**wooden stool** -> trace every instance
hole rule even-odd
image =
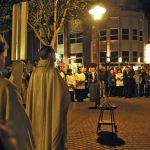
[[[99,107],[100,111],[98,122],[97,127],[97,134],[100,130],[101,132],[101,126],[104,125],[111,125],[112,129],[112,132],[116,131],[115,132],[116,134],[117,130],[117,126],[115,122],[114,111],[117,107],[115,106],[109,106],[107,107],[101,106]],[[103,117],[104,111],[109,111],[110,113],[110,120],[103,120]]]

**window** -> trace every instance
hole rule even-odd
[[[106,52],[100,52],[100,62],[106,62]]]
[[[77,42],[78,43],[82,43],[83,39],[83,33],[76,33],[76,37],[77,39],[76,38]]]
[[[115,52],[111,52],[110,61],[113,62],[118,62],[118,52],[114,51]]]
[[[140,52],[140,60],[142,63],[144,59],[143,58],[143,52]]]
[[[122,60],[125,62],[129,62],[129,52],[127,51],[123,51],[122,54]]]
[[[101,32],[100,30],[100,41],[106,41],[106,30],[102,30]]]
[[[83,54],[82,53],[78,53],[77,52],[76,57],[83,57]]]
[[[144,32],[140,31],[140,41],[143,41],[143,33]]]
[[[137,51],[133,51],[133,62],[138,62],[138,52]]]
[[[110,29],[110,39],[113,40],[118,40],[118,29]]]
[[[63,34],[59,34],[58,37],[58,44],[63,44],[64,43],[63,38]]]
[[[122,29],[122,40],[129,40],[129,29]]]
[[[70,35],[70,43],[76,43],[76,35],[72,33]]]
[[[70,36],[70,43],[82,43],[83,39],[83,33],[81,32],[77,33],[71,33]]]
[[[77,58],[76,61],[76,63],[83,63],[82,58]]]
[[[133,40],[137,40],[138,38],[138,34],[136,29],[131,30],[133,31]]]

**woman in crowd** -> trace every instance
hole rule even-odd
[[[95,102],[95,106],[98,106],[100,103],[100,94],[99,90],[100,92],[99,84],[97,78],[96,68],[95,67],[91,67],[93,68],[90,68],[89,77],[89,83],[90,83],[89,87],[90,99]]]
[[[74,91],[76,84],[76,82],[74,74],[72,74],[72,69],[68,69],[67,71],[66,78],[66,82],[69,88],[70,95],[72,103],[74,100]]]
[[[121,69],[119,68],[116,73],[116,77],[115,75],[116,81],[116,95],[120,97],[124,96],[123,95],[123,90],[124,86],[123,79],[123,74]]]
[[[150,70],[147,70],[147,72],[145,78],[145,96],[148,97],[150,96]]]
[[[135,88],[135,92],[134,92],[136,97],[140,96],[139,92],[140,94],[140,86],[141,80],[140,75],[138,70],[136,70],[134,76],[133,76],[135,80],[136,85]]]
[[[80,67],[79,66],[78,71],[75,75],[76,82],[76,86],[75,93],[77,101],[82,102],[83,102],[83,100],[85,97],[85,79],[86,79],[85,75],[82,71],[82,68]]]
[[[108,89],[109,93],[108,91],[110,97],[111,95],[112,97],[116,96],[116,81],[115,77],[114,70],[110,70],[110,73],[108,77]]]

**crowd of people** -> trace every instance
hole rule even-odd
[[[90,67],[89,69],[83,67],[79,67],[77,72],[76,73],[72,73],[72,69],[69,69],[65,72],[63,68],[59,67],[60,71],[60,74],[66,82],[69,88],[71,96],[71,100],[74,101],[83,101],[87,96],[88,98],[88,93],[89,93],[91,100],[98,101],[98,99],[106,96],[106,95],[110,97],[115,97],[115,96],[128,98],[135,97],[144,97],[142,96],[149,97],[150,95],[150,69],[147,69],[143,67],[139,67],[138,69],[134,70],[132,66],[121,67],[117,66],[118,67],[102,66],[101,64],[97,67],[99,68],[94,67]]]
[[[87,68],[83,67],[78,67],[77,71],[75,73],[71,68],[67,69],[66,70],[66,66],[62,65],[59,65],[55,68],[57,68],[63,80],[67,83],[70,93],[71,101],[76,102],[83,102],[85,98],[90,98],[91,101],[95,101],[97,105],[99,102],[100,98],[104,98],[105,96],[114,97],[116,96],[121,97],[129,98],[134,97],[149,97],[150,95],[150,69],[143,67],[138,67],[138,69],[134,70],[132,66],[128,66],[122,67],[118,66],[114,67],[108,66],[107,67],[100,64],[99,65],[98,67],[91,67]],[[23,73],[22,78],[22,96],[24,100],[25,101],[26,99],[26,92],[31,74],[35,69],[38,63],[36,60],[33,64],[30,60],[28,60],[25,65],[26,66]],[[11,77],[7,74],[11,74],[7,72],[6,77]]]
[[[7,72],[5,69],[5,58],[4,54],[5,46],[4,41],[0,41],[0,149],[9,150],[49,150],[47,149],[56,150],[67,150],[67,113],[70,101],[82,102],[87,98],[95,102],[96,106],[100,104],[100,99],[106,97],[115,97],[115,96],[128,98],[135,97],[150,97],[150,69],[140,67],[136,70],[129,66],[123,67],[116,67],[104,66],[100,64],[97,67],[93,66],[89,68],[79,67],[76,72],[73,72],[71,68],[65,69],[63,65],[53,66],[56,60],[55,51],[49,46],[43,46],[39,52],[39,61],[32,64],[29,59],[26,64],[18,62],[16,66],[11,68]],[[14,68],[18,65],[21,67],[15,69],[19,71],[20,77],[14,73]],[[9,124],[10,132],[8,128],[7,122]],[[21,82],[17,82],[21,79]],[[5,135],[7,139],[5,140]]]
[[[67,150],[67,114],[69,106],[70,100],[70,96],[68,88],[66,84],[60,75],[58,69],[53,65],[56,59],[55,52],[53,48],[49,46],[44,46],[40,49],[39,54],[39,61],[35,68],[28,60],[28,65],[24,68],[24,63],[17,61],[13,63],[12,67],[9,72],[6,71],[5,66],[5,57],[4,53],[5,49],[5,42],[0,36],[0,149],[7,150]]]

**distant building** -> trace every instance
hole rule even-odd
[[[148,40],[148,21],[145,16],[144,12],[141,11],[140,4],[138,0],[111,0],[111,2],[106,4],[108,7],[107,15],[100,21],[99,26],[99,47],[100,55],[99,53],[100,58],[99,63],[106,63],[107,59],[110,60],[111,64],[118,65],[120,58],[120,63],[127,64],[125,63],[134,65],[138,63],[144,63],[145,53],[145,45]],[[74,60],[74,62],[78,62],[85,63],[93,63],[92,62],[96,63],[96,57],[97,53],[93,52],[96,45],[94,43],[93,29],[90,34],[91,34],[92,38],[86,36],[84,23],[80,20],[73,20],[69,25],[69,41],[68,39],[69,45],[69,50],[70,56],[76,56],[77,59]],[[58,53],[63,55],[64,49],[63,43],[64,36],[63,31],[58,37],[58,42],[57,49]],[[94,20],[93,23],[94,25]]]

